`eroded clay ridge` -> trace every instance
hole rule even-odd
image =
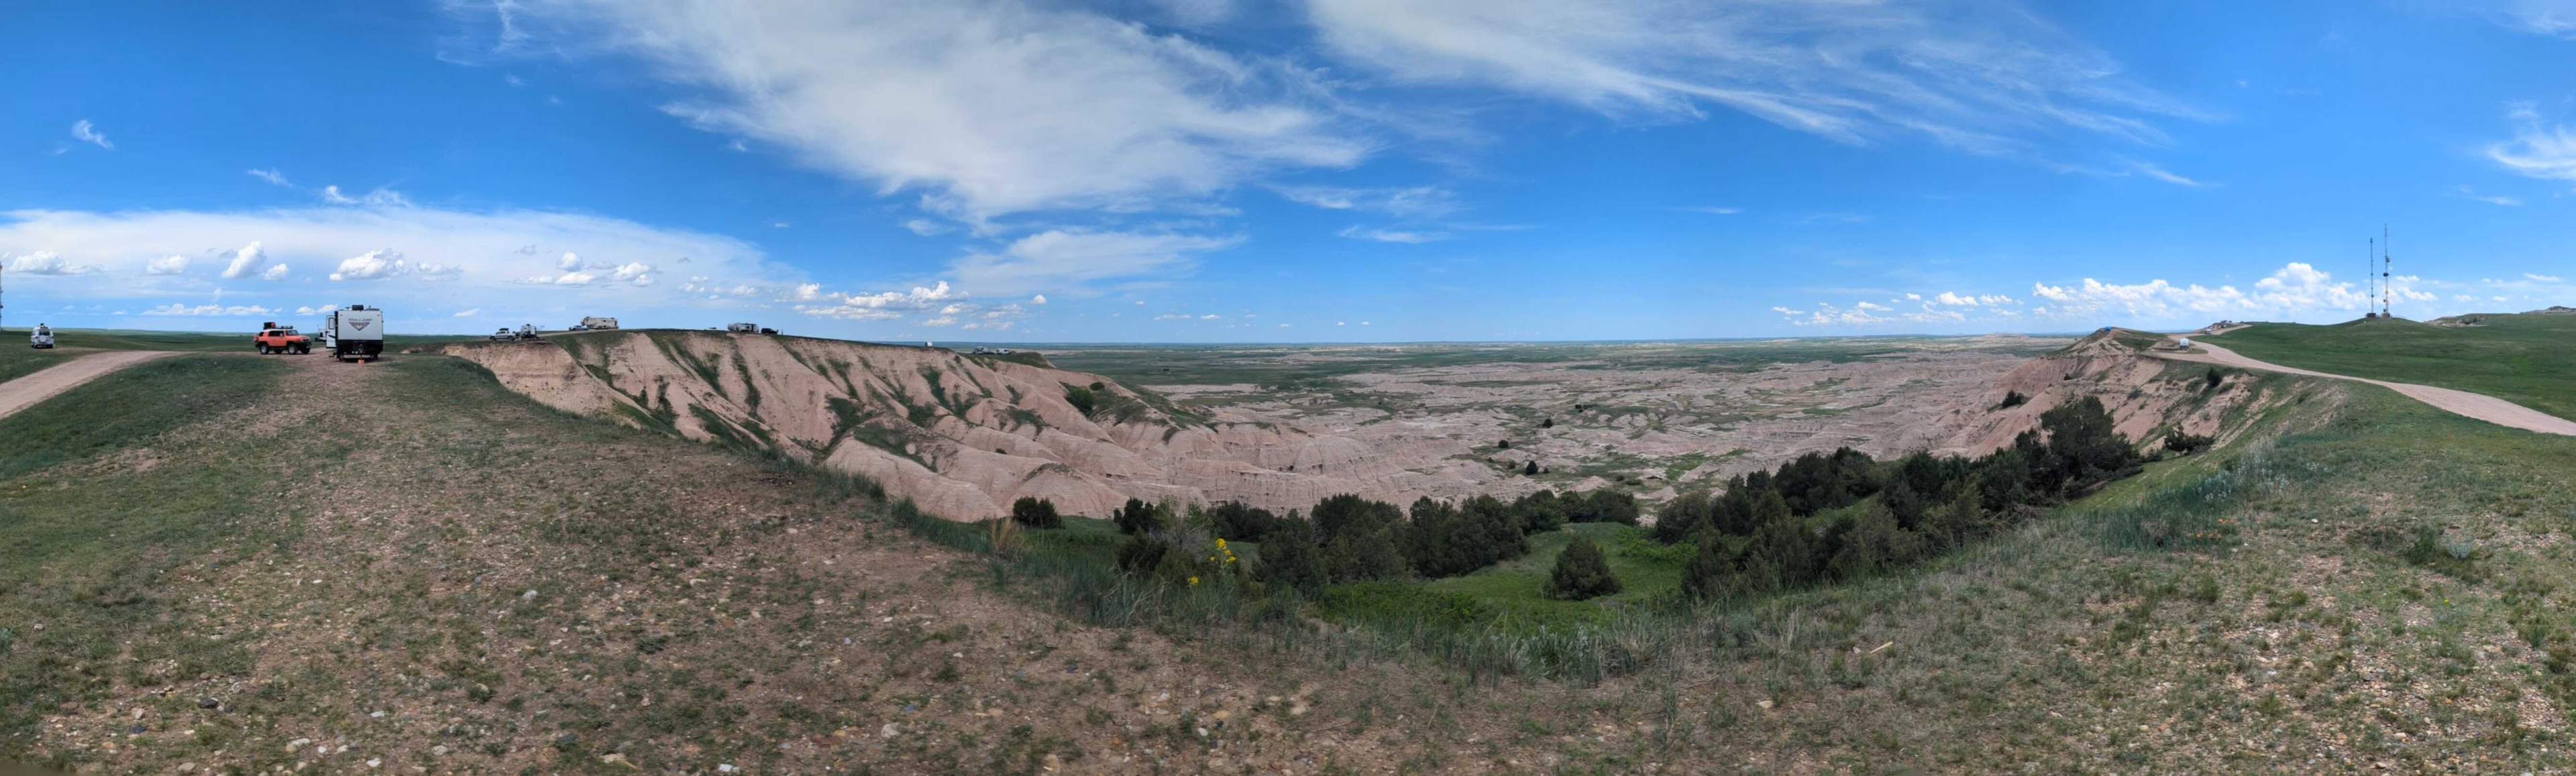
[[[1426,495],[1411,484],[1424,476],[1358,442],[1263,424],[1208,422],[1098,376],[941,349],[789,337],[650,330],[562,335],[540,342],[451,345],[446,352],[481,363],[506,386],[561,410],[605,416],[703,441],[737,443],[777,450],[789,457],[869,477],[935,515],[964,521],[999,515],[1019,496],[1049,498],[1068,513],[1103,516],[1129,498],[1190,502],[1237,500],[1280,507],[1306,506],[1335,493],[1366,493],[1390,497]],[[1090,412],[1078,409],[1069,397],[1077,388],[1094,392]]]
[[[543,342],[454,345],[447,351],[486,366],[505,386],[561,410],[603,416],[701,441],[744,445],[869,478],[936,515],[964,521],[998,516],[1023,495],[1051,499],[1067,513],[1104,517],[1129,498],[1197,503],[1234,499],[1277,510],[1308,507],[1328,496],[1349,492],[1403,504],[1419,497],[1454,499],[1481,493],[1510,497],[1544,486],[1517,473],[1517,462],[1474,452],[1501,430],[1450,416],[1371,425],[1251,417],[1228,409],[1208,419],[1096,375],[951,350],[790,337],[648,330],[558,335]],[[2128,437],[2150,445],[2163,429],[2233,436],[2221,423],[2243,404],[2278,400],[2234,384],[2214,388],[2165,375],[2165,364],[2108,341],[2086,340],[2065,352],[1891,398],[1891,407],[1824,418],[1749,419],[1703,435],[1602,429],[1607,436],[1561,424],[1548,445],[1615,448],[1667,455],[1666,447],[1749,452],[1695,470],[1690,480],[1638,489],[1650,500],[1714,483],[1725,475],[1849,443],[1883,455],[1920,449],[1975,454],[2007,445],[2050,407],[2087,395],[2103,399]],[[1690,379],[1760,386],[1850,379],[1827,365],[1781,365],[1744,375],[1696,373]],[[2007,392],[2022,393],[2027,403],[1997,406]],[[1087,413],[1071,396],[1091,392]],[[1607,486],[1592,477],[1575,488]]]

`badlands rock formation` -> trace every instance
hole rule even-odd
[[[1238,500],[1284,512],[1345,492],[1393,502],[1617,486],[1654,500],[1804,454],[1848,445],[1881,457],[1919,450],[1976,455],[2007,445],[2047,409],[2090,395],[2110,406],[2124,435],[2149,446],[2165,428],[2227,437],[2223,421],[2268,400],[2241,374],[2212,387],[2186,368],[2143,357],[2121,338],[2101,333],[2035,359],[1996,349],[1945,349],[1727,370],[1502,361],[1364,372],[1332,383],[1344,396],[1247,386],[1169,385],[1145,394],[1092,374],[946,350],[791,337],[649,330],[562,334],[541,342],[450,345],[448,353],[479,362],[507,386],[553,407],[708,441],[770,451],[801,461],[863,475],[936,515],[964,521],[998,516],[1023,495],[1051,499],[1067,513],[1103,517],[1130,498],[1192,502]],[[1997,407],[2008,391],[2028,397],[2019,407]],[[1548,471],[1535,479],[1520,473],[1533,460]],[[1068,397],[1092,392],[1088,413]]]
[[[560,334],[540,343],[473,343],[448,346],[446,352],[484,365],[506,386],[563,411],[606,417],[695,439],[772,450],[797,460],[863,475],[937,516],[969,521],[1001,515],[1020,496],[1048,498],[1067,513],[1103,517],[1130,498],[1192,502],[1239,500],[1277,508],[1308,507],[1330,494],[1363,493],[1383,498],[1464,495],[1494,473],[1482,464],[1460,461],[1422,468],[1351,439],[1316,435],[1271,424],[1208,422],[1098,376],[946,350],[791,337],[649,330]],[[1088,414],[1068,399],[1079,388],[1097,395]],[[1418,485],[1430,482],[1449,483],[1436,494]]]

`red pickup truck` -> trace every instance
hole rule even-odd
[[[310,343],[307,337],[299,333],[291,326],[280,327],[272,322],[263,324],[263,328],[254,338],[254,345],[260,354],[278,354],[285,353],[304,354],[309,352]]]

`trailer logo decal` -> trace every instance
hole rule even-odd
[[[362,331],[368,326],[369,322],[361,320],[354,320],[350,322],[354,328]]]

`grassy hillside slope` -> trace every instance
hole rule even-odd
[[[2331,325],[2261,324],[2211,340],[2243,355],[2278,364],[2336,374],[2437,386],[2491,395],[2564,418],[2576,418],[2576,315],[2487,315],[2478,326],[2450,327],[2399,320],[2363,320]]]

